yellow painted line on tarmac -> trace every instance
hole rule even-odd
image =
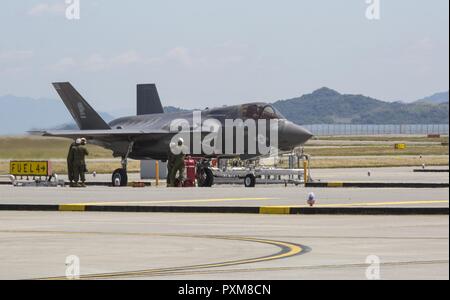
[[[169,276],[178,272],[190,272],[200,270],[249,264],[257,263],[289,258],[306,252],[302,245],[287,242],[253,238],[249,237],[225,236],[203,236],[189,235],[167,234],[138,234],[143,235],[165,237],[194,238],[239,241],[271,245],[282,249],[282,251],[272,255],[261,257],[227,261],[218,263],[212,263],[174,267],[154,269],[148,269],[136,271],[117,272],[109,273],[89,274],[80,276],[80,279],[84,280],[89,279],[100,279],[123,278],[149,276]],[[57,234],[65,233],[74,234],[112,234],[110,233],[80,232],[78,233],[70,232],[50,232]],[[68,279],[65,277],[54,277],[50,278],[39,278],[46,280],[63,280]],[[41,232],[45,234],[49,232]]]
[[[389,202],[385,202],[365,203],[358,203],[342,204],[338,204],[338,206],[388,206],[405,205],[432,204],[448,204],[449,202],[448,200],[444,200],[442,201],[405,201]],[[335,206],[337,205],[327,204],[321,205],[325,207],[328,206]]]
[[[201,199],[179,200],[169,200],[147,201],[138,201],[116,202],[97,202],[77,203],[69,204],[72,205],[84,205],[88,206],[89,205],[93,206],[110,205],[119,205],[142,204],[163,204],[186,203],[197,203],[220,202],[244,201],[260,201],[275,200],[279,200],[276,198],[219,198],[217,199]]]
[[[228,238],[224,237],[218,237],[218,239],[223,239],[243,241],[258,243],[267,244],[284,248],[289,250],[285,252],[277,255],[260,258],[250,259],[246,260],[226,262],[224,263],[207,265],[207,267],[221,267],[234,265],[239,264],[245,264],[254,263],[273,260],[281,259],[291,257],[303,253],[304,249],[300,245],[287,242],[268,240],[250,238],[240,237],[232,237]]]
[[[333,204],[318,204],[313,207],[351,207],[364,206],[368,207],[375,206],[387,206],[410,205],[414,205],[425,204],[423,205],[432,204],[449,204],[449,200],[432,200],[428,201],[405,201],[383,202],[375,202],[355,203]],[[287,206],[285,207],[296,208],[301,208],[310,207],[307,205],[301,205],[299,206]]]

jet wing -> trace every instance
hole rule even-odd
[[[141,136],[152,135],[156,136],[163,135],[173,135],[181,132],[171,132],[167,130],[161,129],[106,129],[104,130],[59,130],[37,131],[28,131],[32,135],[36,135],[48,137],[58,137],[74,139],[82,137],[92,140],[94,139],[103,140],[107,140],[113,138],[136,138]],[[210,129],[205,131],[200,132],[204,134],[210,132]],[[196,130],[192,130],[191,133],[199,132]]]
[[[161,130],[152,130],[130,129],[108,129],[104,130],[60,130],[38,131],[34,131],[28,132],[33,135],[37,135],[49,137],[56,137],[69,138],[74,139],[82,137],[89,139],[102,139],[116,137],[135,137],[144,135],[161,134],[169,134],[169,131]]]

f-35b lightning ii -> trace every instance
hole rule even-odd
[[[198,133],[203,139],[212,132],[196,125],[192,112],[186,112],[164,113],[155,85],[138,85],[138,97],[144,97],[148,98],[146,102],[138,101],[138,110],[142,115],[122,117],[107,123],[100,116],[76,90],[69,82],[52,83],[80,130],[52,130],[41,132],[42,136],[59,137],[74,139],[82,137],[88,139],[90,143],[112,150],[113,156],[122,158],[122,168],[116,170],[113,174],[113,178],[119,178],[122,186],[127,185],[127,159],[146,160],[150,159],[167,161],[171,142],[176,135],[181,134],[179,130],[173,130],[174,122],[176,127],[176,120],[186,120],[190,127],[182,129],[189,138]],[[196,113],[204,120],[214,119],[219,122],[222,131],[227,130],[227,120],[242,120],[238,126],[244,126],[264,120],[276,125],[277,135],[277,150],[281,152],[288,152],[303,144],[311,138],[312,134],[305,129],[289,121],[270,104],[260,103],[249,103],[247,104],[208,109]],[[221,148],[213,153],[205,153],[203,150],[199,153],[190,152],[193,156],[207,159],[211,158],[238,157],[245,160],[268,154],[250,151],[252,140],[247,138],[251,130],[244,129],[245,141],[241,152],[231,155],[225,151],[226,142],[222,143]],[[236,128],[232,129],[232,140],[237,142]],[[191,143],[189,151],[195,147]],[[269,136],[269,129],[266,130]],[[235,145],[231,148],[236,149]]]

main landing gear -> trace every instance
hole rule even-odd
[[[117,169],[113,172],[112,177],[112,186],[117,186],[124,187],[128,185],[127,163],[128,157],[131,152],[135,142],[131,142],[129,145],[126,155],[122,156],[122,162],[121,160],[122,168]]]
[[[198,187],[211,187],[214,183],[214,175],[211,169],[211,165],[209,160],[203,159],[197,163],[197,169],[196,174]]]

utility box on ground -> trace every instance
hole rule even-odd
[[[156,179],[156,175],[157,171],[156,163],[158,162],[159,175],[159,179],[167,179],[167,163],[161,162],[162,161],[148,160],[143,160],[145,161],[141,161],[140,171],[141,179],[143,180]]]

